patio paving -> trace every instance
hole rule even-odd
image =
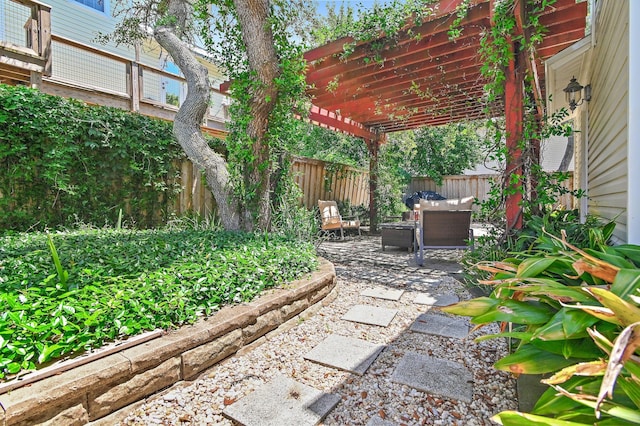
[[[453,294],[435,294],[425,293],[427,292],[418,294],[414,300],[414,303],[419,304],[434,306],[445,306],[459,302],[459,297]]]
[[[466,319],[451,318],[447,316],[434,314],[421,314],[410,327],[411,331],[432,335],[462,339],[468,335],[469,329],[468,323]]]
[[[305,359],[327,366],[354,373],[359,375],[363,375],[384,348],[384,345],[376,344],[362,340],[338,335],[331,335],[322,342],[311,351],[304,356]]]
[[[403,290],[388,289],[383,287],[375,287],[366,290],[360,293],[361,296],[365,296],[370,297],[381,299],[399,301],[405,291]]]
[[[229,406],[223,411],[224,415],[245,426],[276,426],[289,425],[312,426],[317,425],[340,401],[340,395],[323,393],[315,389],[285,377],[280,376],[264,386]]]
[[[393,382],[404,384],[416,389],[434,394],[470,402],[473,394],[472,384],[473,375],[463,364],[410,352],[403,356],[391,378]]]
[[[379,307],[363,305],[355,305],[343,316],[340,318],[343,320],[378,326],[387,327],[391,322],[397,313],[397,310],[383,308]]]

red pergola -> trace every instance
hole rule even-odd
[[[396,37],[386,38],[383,34],[378,40],[356,43],[352,53],[344,55],[345,45],[355,43],[352,38],[344,38],[307,52],[305,57],[309,64],[307,77],[314,106],[310,114],[311,122],[365,139],[371,154],[371,214],[374,227],[376,214],[373,196],[377,185],[375,173],[378,149],[386,133],[487,117],[486,104],[483,100],[485,80],[480,71],[482,64],[479,54],[481,35],[491,27],[494,0],[473,0],[466,16],[461,23],[462,35],[454,40],[450,39],[448,31],[456,18],[455,10],[463,0],[442,0],[434,5],[434,14],[420,25],[409,24]],[[544,61],[585,36],[587,3],[574,0],[559,0],[546,9],[539,22],[548,29],[544,41],[532,52],[523,52],[515,42],[511,49],[515,53],[506,73],[504,101],[490,106],[490,116],[505,116],[509,153],[507,173],[523,173],[519,165],[520,154],[516,146],[522,135],[524,78],[526,72],[534,77],[535,98],[540,101],[544,99]],[[507,201],[507,226],[520,228],[521,221],[518,196],[511,196]],[[515,10],[518,33],[526,37],[526,0],[515,0]],[[538,119],[544,114],[539,109]]]

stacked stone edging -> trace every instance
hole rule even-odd
[[[214,315],[191,326],[186,326],[155,339],[1,395],[0,400],[6,411],[0,413],[2,425],[31,425],[41,423],[47,424],[82,425],[104,417],[130,404],[145,398],[182,380],[193,379],[216,363],[236,352],[322,300],[331,293],[336,284],[336,276],[333,264],[321,258],[320,268],[308,278],[289,283],[283,288],[271,290],[251,303],[223,308]]]

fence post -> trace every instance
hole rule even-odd
[[[38,25],[38,30],[39,34],[38,41],[38,49],[37,53],[44,58],[44,65],[43,76],[52,76],[51,39],[51,11],[49,7],[44,5],[37,5],[36,10]]]
[[[138,63],[134,61],[130,61],[127,65],[128,81],[127,79],[128,93],[130,98],[131,106],[130,105],[131,111],[139,112],[140,108],[140,76],[139,67]]]

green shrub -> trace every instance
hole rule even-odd
[[[640,332],[640,247],[632,245],[607,246],[614,227],[612,223],[602,226],[563,221],[573,213],[559,213],[558,215],[535,219],[529,226],[538,233],[526,231],[514,243],[514,251],[502,259],[477,264],[487,277],[482,283],[493,288],[490,295],[442,308],[446,312],[469,316],[477,326],[493,322],[503,322],[503,332],[483,338],[507,337],[516,341],[515,351],[495,363],[496,368],[518,374],[546,374],[551,376],[544,380],[550,387],[538,401],[531,413],[503,412],[492,419],[503,425],[619,425],[640,423],[640,340],[637,336]],[[568,242],[571,237],[581,248]],[[548,232],[546,226],[553,229],[555,236]]]
[[[0,212],[0,229],[26,230],[30,228],[39,229],[70,225],[76,222],[88,223],[99,226],[116,222],[120,210],[125,212],[127,221],[141,227],[149,227],[165,221],[174,194],[180,189],[172,163],[185,157],[172,135],[172,123],[113,108],[89,106],[81,102],[48,95],[28,88],[0,85]]]
[[[556,210],[550,211],[540,216],[529,214],[525,215],[524,228],[511,235],[507,235],[504,230],[487,224],[489,231],[486,235],[475,237],[474,249],[466,252],[463,256],[462,261],[465,266],[464,281],[467,286],[472,287],[480,286],[488,295],[492,288],[477,283],[489,278],[490,273],[475,267],[479,263],[489,261],[499,261],[508,257],[512,253],[529,252],[535,249],[540,242],[537,238],[545,232],[555,235],[563,234],[566,241],[571,244],[578,247],[587,247],[591,244],[606,243],[600,239],[596,242],[590,240],[601,234],[597,230],[602,226],[597,217],[593,216],[588,216],[585,222],[581,223],[578,209],[572,210]],[[550,244],[545,247],[551,250],[559,250],[556,244]]]
[[[52,236],[44,233],[17,233],[0,236],[0,378],[9,378],[18,373],[59,358],[100,347],[104,343],[158,328],[167,329],[194,322],[200,317],[209,315],[224,305],[248,301],[265,289],[296,279],[318,267],[313,245],[282,237],[223,232],[196,229],[152,230],[143,231],[102,229],[59,233]]]

